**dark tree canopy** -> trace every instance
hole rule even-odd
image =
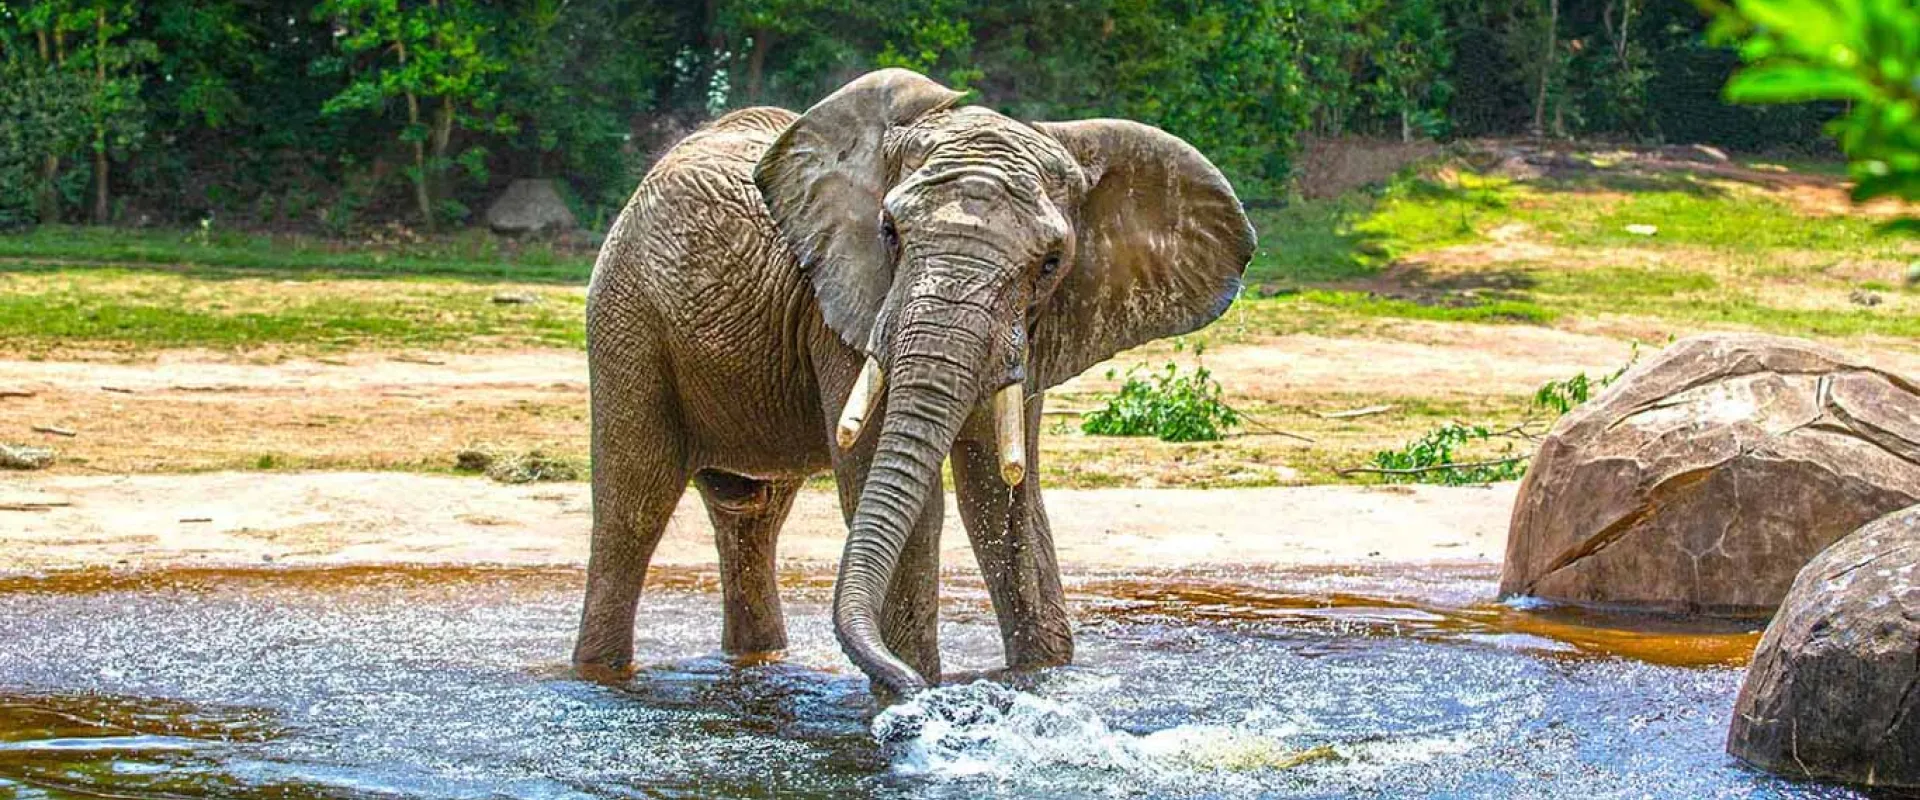
[[[1283,197],[1303,135],[1413,137],[1520,134],[1704,142],[1749,149],[1813,146],[1833,106],[1734,108],[1718,97],[1737,56],[1703,41],[1704,17],[1686,0],[1040,0],[703,0],[0,0],[0,117],[15,122],[0,128],[0,226],[47,221],[192,222],[210,215],[236,224],[340,233],[393,220],[419,227],[463,224],[508,181],[526,176],[559,178],[581,220],[603,227],[656,152],[716,113],[758,103],[803,108],[853,76],[879,66],[913,67],[1022,119],[1127,116],[1184,136],[1221,165],[1246,197]]]

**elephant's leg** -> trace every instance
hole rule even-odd
[[[669,406],[668,388],[658,384],[659,372],[637,358],[618,361],[595,358],[593,383],[592,478],[593,518],[585,602],[572,660],[579,675],[594,679],[620,678],[631,672],[636,608],[649,562],[688,480],[680,431]]]
[[[1071,663],[1073,655],[1073,641],[1051,533],[1040,492],[1038,439],[1043,397],[1035,396],[1029,403],[1026,428],[1028,463],[1027,478],[1010,491],[1000,476],[997,449],[990,436],[963,439],[956,443],[951,459],[958,495],[958,506],[998,618],[1007,665],[1020,670]]]
[[[778,652],[787,647],[786,629],[779,597],[775,547],[779,529],[789,514],[801,482],[793,479],[759,480],[716,470],[701,470],[695,478],[714,528],[720,557],[724,610],[722,645],[725,653],[736,655]]]

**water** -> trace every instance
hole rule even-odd
[[[1034,675],[996,675],[998,638],[977,582],[952,579],[941,628],[951,684],[881,714],[834,645],[825,615],[828,575],[785,575],[793,648],[783,659],[741,664],[717,657],[719,602],[711,573],[659,571],[643,600],[639,676],[617,687],[578,682],[565,669],[583,576],[577,570],[376,568],[95,574],[0,581],[0,798],[290,798],[981,797],[1853,797],[1844,790],[1779,781],[1740,767],[1720,750],[1728,713],[1756,635],[1749,627],[1711,631],[1488,604],[1493,576],[1484,565],[1456,569],[1250,572],[1072,577],[1080,663]]]

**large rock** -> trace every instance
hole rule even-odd
[[[1718,333],[1680,341],[1635,369],[1600,396],[1561,418],[1542,444],[1515,502],[1501,587],[1502,596],[1529,595],[1551,600],[1677,612],[1767,615],[1776,607],[1801,567],[1826,546],[1874,518],[1920,501],[1920,391],[1912,382],[1802,339]]]
[[[542,179],[520,179],[512,182],[504,193],[487,209],[485,217],[488,225],[495,233],[519,235],[551,230],[556,231],[570,230],[577,225],[575,218],[558,191],[553,181]]]
[[[1737,701],[1726,747],[1732,755],[1762,768],[1787,775],[1886,787],[1920,788],[1920,583],[1920,505],[1881,518],[1823,551],[1801,571],[1761,642]]]

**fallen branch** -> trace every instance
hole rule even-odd
[[[26,502],[0,502],[0,511],[9,511],[32,512],[46,511],[54,508],[69,507],[72,503],[65,501],[30,501]]]
[[[1397,405],[1387,404],[1334,412],[1316,412],[1316,416],[1328,420],[1349,419],[1384,413],[1396,409]]]
[[[1263,433],[1295,439],[1310,444],[1316,443],[1313,438],[1269,426],[1241,410],[1230,406],[1225,406],[1237,415],[1245,426]]]
[[[127,394],[135,394],[134,390],[128,388],[115,386],[100,386],[101,390],[114,393]]]
[[[1314,439],[1303,435],[1271,427],[1247,416],[1242,412],[1235,412],[1240,414],[1242,420],[1249,429],[1264,433],[1293,439],[1310,444],[1317,443]]]
[[[1433,472],[1460,469],[1471,469],[1501,466],[1527,460],[1530,456],[1523,455],[1502,459],[1474,462],[1450,463],[1411,468],[1392,468],[1354,467],[1337,470],[1335,474],[1344,477],[1356,474],[1405,475],[1423,474]]]
[[[0,398],[23,398],[32,397],[36,395],[35,391],[11,388],[0,388]]]
[[[189,517],[177,520],[180,523],[208,523],[212,522],[212,518],[208,517]]]
[[[77,432],[70,429],[48,426],[41,426],[38,425],[30,427],[33,432],[71,438],[77,436]]]
[[[397,362],[438,366],[447,364],[446,361],[402,354],[394,356],[390,359]]]

